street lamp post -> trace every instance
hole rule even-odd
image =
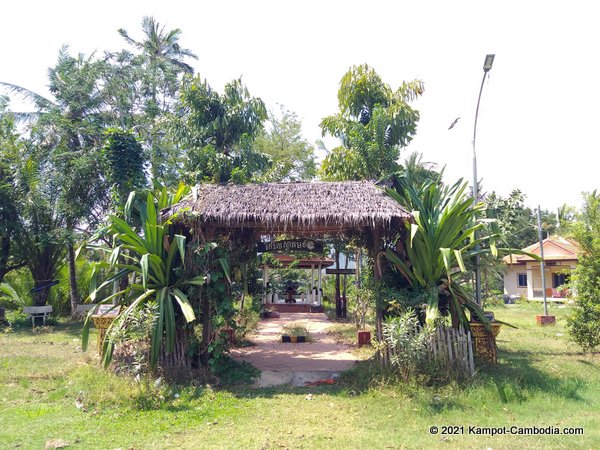
[[[485,59],[483,69],[484,72],[479,93],[474,121],[473,142],[472,140],[473,150],[473,203],[475,206],[478,202],[478,184],[477,169],[476,146],[476,136],[478,115],[481,97],[486,76],[492,67],[495,55],[493,54],[488,54]],[[479,244],[476,244],[475,249],[476,254],[475,259],[475,299],[477,304],[481,306],[481,284],[480,261],[480,257],[478,252],[480,248]],[[475,239],[477,239],[477,234],[475,231]]]

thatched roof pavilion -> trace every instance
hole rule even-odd
[[[234,185],[221,185],[203,184],[195,188],[190,196],[163,212],[164,217],[173,217],[174,222],[185,227],[200,229],[206,238],[210,239],[222,233],[235,235],[247,244],[261,235],[275,234],[314,235],[341,234],[359,232],[366,236],[369,255],[378,262],[382,247],[382,235],[403,229],[405,220],[412,220],[412,215],[377,186],[367,181],[349,181],[345,182],[317,182],[277,183]],[[382,305],[376,307],[376,327],[378,339],[382,339],[382,324],[383,314]],[[379,280],[382,276],[382,266],[378,263],[374,265],[374,279]]]
[[[377,228],[381,230],[401,226],[405,219],[410,219],[411,215],[402,206],[386,195],[382,189],[367,181],[350,181],[346,182],[309,182],[232,185],[203,184],[194,189],[194,193],[189,196],[166,212],[167,216],[181,212],[181,216],[174,221],[182,221],[195,216],[204,227],[235,229],[251,229],[262,233],[301,232],[323,233],[348,231],[352,229]]]

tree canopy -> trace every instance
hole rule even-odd
[[[403,83],[394,92],[369,65],[352,66],[341,79],[338,94],[339,111],[336,115],[325,117],[321,123],[322,134],[339,138],[341,145],[333,149],[325,158],[321,166],[321,176],[328,180],[353,180],[366,179],[375,180],[395,172],[400,168],[398,161],[401,148],[406,146],[412,139],[416,132],[419,113],[408,104],[424,93],[423,83],[418,80]]]

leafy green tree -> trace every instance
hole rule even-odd
[[[13,241],[18,233],[18,217],[19,199],[14,188],[15,165],[22,148],[22,143],[19,139],[12,114],[5,113],[8,99],[0,96],[0,283],[2,282],[6,274],[23,266],[24,262],[21,255],[17,254]]]
[[[152,17],[145,16],[142,21],[142,39],[136,40],[124,29],[117,30],[128,44],[134,48],[135,54],[126,50],[108,55],[111,69],[106,72],[107,100],[119,114],[119,126],[124,129],[134,128],[149,154],[150,171],[153,178],[169,182],[178,182],[179,149],[174,143],[165,125],[166,118],[174,109],[183,76],[193,74],[193,69],[185,60],[198,58],[192,51],[179,45],[182,32],[179,28],[168,30]]]
[[[322,162],[321,173],[322,178],[330,180],[350,180],[366,179],[375,180],[392,173],[397,172],[400,167],[398,163],[401,148],[408,144],[416,132],[419,115],[408,103],[423,94],[423,84],[418,80],[404,83],[395,91],[370,67],[366,64],[351,67],[341,80],[338,94],[339,114],[324,118],[321,123],[323,135],[329,134],[339,139],[342,145],[332,150]]]
[[[186,78],[182,86],[178,116],[173,118],[172,125],[179,142],[187,151],[187,159],[184,166],[191,182],[207,181],[218,182],[225,182],[229,181],[244,182],[268,169],[270,162],[269,158],[255,151],[252,145],[256,136],[261,130],[267,114],[264,104],[259,98],[251,97],[249,92],[239,79],[227,84],[222,95],[211,88],[207,81],[198,76]]]
[[[577,219],[577,210],[575,207],[565,204],[563,204],[558,208],[557,213],[557,233],[563,236],[570,236],[573,231],[573,226]]]
[[[538,236],[537,213],[530,208],[526,207],[524,203],[525,199],[525,195],[518,189],[514,189],[506,199],[493,192],[485,197],[485,201],[487,205],[485,216],[488,218],[495,219],[501,231],[507,246],[520,249],[530,246],[538,241]],[[554,234],[556,230],[556,215],[548,211],[542,210],[542,229],[546,235]]]
[[[316,167],[314,149],[302,136],[301,123],[296,114],[281,107],[279,114],[270,112],[269,117],[270,128],[257,137],[255,144],[255,148],[258,152],[270,156],[273,165],[265,177],[268,181],[305,181],[313,179],[316,175]]]
[[[106,131],[106,140],[102,150],[104,172],[112,191],[114,200],[117,205],[123,207],[129,193],[146,186],[146,177],[144,171],[144,165],[145,161],[141,144],[137,141],[134,135],[130,132],[119,129],[110,129]]]
[[[60,212],[39,222],[46,224],[39,230],[47,234],[46,227],[54,223],[61,228],[54,234],[63,236],[66,240],[70,273],[71,303],[73,307],[79,302],[77,285],[74,246],[78,236],[77,228],[81,224],[92,225],[99,220],[106,205],[107,189],[104,184],[97,152],[106,122],[105,105],[99,83],[104,66],[104,62],[79,54],[76,58],[70,55],[66,46],[59,51],[57,64],[48,71],[49,89],[53,99],[49,99],[20,86],[4,83],[0,84],[12,93],[19,95],[32,102],[36,108],[35,112],[13,113],[18,120],[27,120],[32,126],[30,133],[31,144],[37,148],[29,153],[30,160],[52,185],[53,193],[46,195],[35,189],[28,189],[29,195],[40,196],[39,208],[47,200],[53,208]],[[29,239],[30,244],[36,240]],[[35,213],[41,218],[42,214]]]
[[[596,191],[592,192],[584,194],[584,205],[577,221],[573,226],[573,235],[582,247],[585,253],[579,256],[579,261],[574,273],[574,284],[576,295],[576,309],[568,319],[568,329],[574,340],[586,351],[592,351],[600,347],[600,194]]]

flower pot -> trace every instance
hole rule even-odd
[[[501,324],[497,323],[490,323],[492,334],[488,333],[483,324],[478,322],[470,322],[469,326],[475,342],[475,353],[484,360],[490,363],[497,363],[496,344],[495,340],[500,331]]]
[[[306,336],[296,336],[282,335],[282,342],[287,343],[302,343],[306,342]]]
[[[536,318],[536,323],[539,325],[553,325],[557,322],[555,316],[537,315]]]
[[[370,331],[366,331],[362,330],[364,331],[358,331],[358,346],[360,347],[365,345],[369,345],[371,341],[371,333]]]

